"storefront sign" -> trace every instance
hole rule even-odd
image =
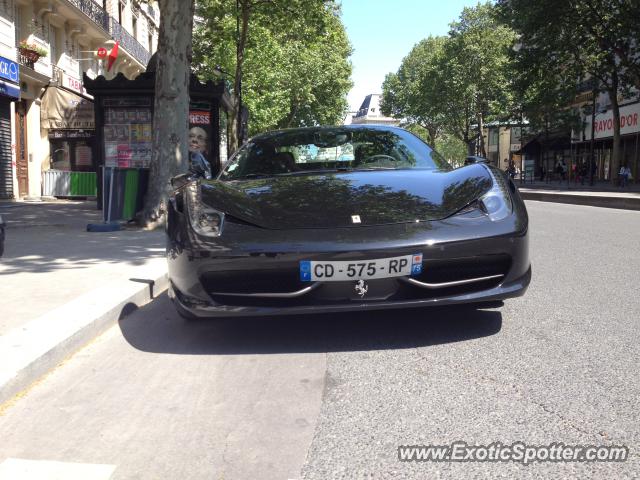
[[[83,95],[91,97],[86,91],[83,86],[83,84],[81,80],[72,77],[65,73],[62,73],[62,85],[63,87]]]
[[[621,135],[630,134],[640,132],[640,103],[635,103],[620,108],[620,131]],[[614,130],[613,115],[612,110],[608,110],[604,113],[600,114],[596,114],[594,127],[595,139],[609,138],[613,137]],[[591,140],[591,116],[586,116],[585,140]]]
[[[41,104],[41,127],[47,129],[93,129],[95,124],[93,102],[71,92],[55,87],[49,87],[46,91]]]
[[[50,130],[47,137],[51,140],[60,139],[89,139],[94,137],[93,131],[69,130]]]
[[[3,57],[0,57],[0,78],[7,80],[11,82],[18,83],[19,81],[19,67],[17,63]]]

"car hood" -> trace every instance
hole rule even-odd
[[[472,165],[449,171],[425,170],[394,170],[356,171],[307,175],[279,176],[267,178],[227,181],[205,181],[202,185],[202,202],[240,220],[268,229],[321,228],[350,227],[435,220],[448,217],[486,192],[492,186],[492,178],[486,167],[479,165]],[[360,223],[353,222],[354,215],[360,216]]]

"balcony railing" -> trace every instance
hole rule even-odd
[[[18,60],[19,64],[35,70],[35,64],[36,62],[24,55],[18,49]]]
[[[109,15],[109,32],[114,40],[118,41],[121,46],[138,61],[143,65],[146,66],[151,56],[150,52],[144,47],[128,32],[123,28],[119,22]]]
[[[106,31],[109,31],[109,16],[105,10],[102,7],[92,0],[66,0],[80,10],[96,24]]]

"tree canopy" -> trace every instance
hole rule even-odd
[[[203,79],[216,78],[216,66],[227,72],[233,85],[234,101],[237,107],[239,91],[242,95],[242,103],[248,107],[250,117],[249,134],[277,128],[336,123],[340,121],[347,109],[346,95],[351,87],[351,66],[349,59],[352,49],[339,15],[339,4],[333,0],[273,0],[268,2],[255,0],[198,0],[196,8],[196,22],[194,32],[194,70]],[[233,111],[234,119],[238,112]]]
[[[509,74],[509,51],[515,42],[515,33],[497,20],[494,5],[488,2],[471,8],[465,8],[456,22],[452,23],[448,37],[430,37],[418,43],[403,61],[397,73],[388,74],[383,87],[383,106],[386,113],[415,123],[426,129],[432,142],[442,133],[451,134],[470,146],[476,138],[483,138],[479,134],[485,121],[509,118],[513,102],[512,83]],[[482,142],[481,152],[485,154]]]

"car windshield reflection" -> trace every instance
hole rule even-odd
[[[421,140],[410,133],[399,129],[395,130],[370,128],[311,128],[278,132],[268,135],[257,137],[242,147],[220,175],[220,180],[232,180],[282,176],[321,174],[346,171],[401,170],[412,169],[449,170],[450,167],[444,159]]]

